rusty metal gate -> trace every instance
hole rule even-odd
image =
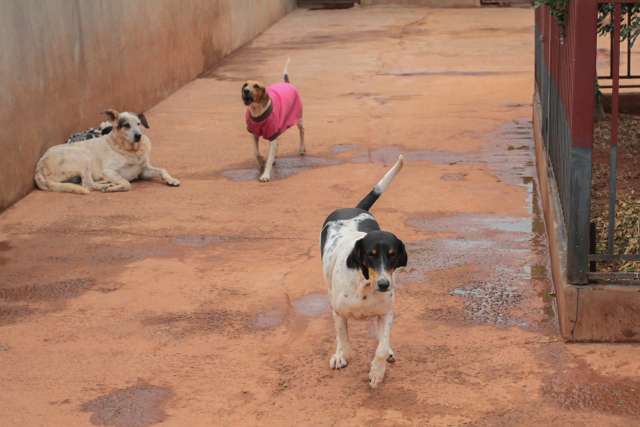
[[[567,280],[574,284],[585,284],[595,281],[616,282],[640,280],[640,271],[598,271],[598,267],[604,263],[640,261],[640,254],[619,253],[614,250],[613,235],[616,229],[617,183],[618,164],[617,149],[619,122],[619,88],[638,88],[635,84],[620,85],[621,80],[630,81],[639,77],[631,73],[631,46],[627,45],[628,62],[624,75],[620,73],[621,27],[623,12],[631,5],[638,5],[640,1],[620,0],[605,3],[594,0],[569,1],[564,23],[562,27],[546,7],[537,8],[535,19],[535,78],[542,109],[541,128],[544,144],[558,190],[567,240]],[[598,236],[591,222],[594,131],[594,117],[597,83],[602,81],[601,89],[611,89],[611,116],[610,131],[607,239],[606,249],[598,251]],[[603,13],[609,13],[611,45],[610,73],[597,77],[597,31],[599,20],[603,19]],[[630,14],[626,19],[631,22]]]

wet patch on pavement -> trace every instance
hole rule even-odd
[[[95,281],[90,278],[76,278],[41,284],[36,284],[14,287],[0,288],[0,300],[7,302],[47,301],[58,300],[64,300],[78,297],[90,289],[95,285]]]
[[[40,311],[44,312],[59,308],[61,302],[78,297],[90,290],[95,286],[95,281],[90,278],[76,278],[46,283],[25,285],[21,286],[0,288],[0,326],[17,323],[24,320]],[[43,310],[39,310],[29,305],[35,303],[46,303],[45,307],[39,306]]]
[[[177,236],[173,239],[174,243],[180,246],[186,246],[190,247],[199,248],[206,247],[211,245],[223,243],[232,240],[237,240],[233,238],[235,237],[228,236],[208,234],[185,234]]]
[[[6,241],[0,241],[0,253],[9,251],[11,249],[11,245]],[[2,266],[8,263],[8,259],[4,257],[0,256],[0,266]]]
[[[25,305],[9,305],[0,303],[0,326],[12,324],[17,323],[34,314],[37,311]]]
[[[201,310],[190,312],[185,312],[165,313],[152,315],[142,318],[141,323],[145,326],[152,327],[155,331],[168,334],[175,339],[183,339],[193,335],[204,334],[220,334],[230,336],[234,336],[248,332],[248,326],[251,322],[249,317],[245,312],[220,309],[212,309],[210,310]]]
[[[299,298],[292,300],[291,303],[296,313],[300,314],[307,317],[318,317],[330,311],[330,304],[328,296],[326,293],[310,293]]]
[[[413,94],[391,95],[385,95],[380,93],[362,92],[349,92],[339,95],[345,97],[352,97],[358,100],[369,100],[374,102],[379,105],[385,105],[391,102],[409,100],[418,96]]]
[[[462,157],[456,163],[484,163],[501,181],[526,189],[529,216],[513,217],[495,214],[443,214],[412,218],[406,222],[411,227],[435,234],[439,237],[406,243],[411,262],[399,275],[402,283],[424,283],[453,269],[469,269],[464,274],[456,273],[459,282],[449,289],[449,295],[463,299],[463,313],[456,313],[456,307],[427,312],[427,316],[448,320],[462,319],[466,322],[528,328],[548,327],[554,317],[549,292],[551,288],[547,265],[546,235],[534,175],[531,123],[526,120],[517,120],[504,125],[490,135],[492,141],[481,152]]]
[[[94,425],[121,427],[145,427],[160,423],[167,419],[167,415],[164,410],[164,405],[174,395],[170,389],[145,383],[141,383],[127,388],[114,390],[110,393],[85,403],[81,405],[82,412],[91,412],[90,422]]]
[[[283,324],[286,319],[287,315],[285,311],[278,309],[273,309],[268,311],[259,313],[254,318],[251,323],[251,327],[260,330],[272,329],[277,327]]]
[[[411,150],[396,144],[372,149],[358,144],[338,144],[333,146],[329,156],[299,156],[277,157],[272,176],[273,180],[284,179],[310,169],[333,166],[349,163],[363,164],[368,163],[378,163],[391,166],[402,153],[407,162],[428,161],[435,164],[452,165],[486,166],[500,180],[513,185],[522,185],[523,179],[532,177],[534,171],[532,129],[531,121],[524,119],[506,123],[494,132],[486,136],[490,142],[477,152],[459,153],[442,150]],[[246,162],[242,165],[222,171],[223,176],[234,181],[257,181],[260,172],[255,162]],[[444,180],[465,180],[465,174],[451,174],[442,178]],[[375,97],[375,94],[366,94],[370,97]],[[518,150],[508,149],[515,146]]]
[[[554,404],[565,410],[602,412],[614,415],[640,417],[640,381],[632,378],[619,378],[603,375],[596,372],[581,360],[577,360],[577,364],[557,371],[555,375],[547,377],[542,388],[543,395]]]
[[[378,74],[385,76],[405,77],[424,76],[465,77],[501,76],[528,73],[528,71],[522,70],[518,70],[504,71],[500,70],[496,71],[488,70],[478,70],[474,71],[462,70],[438,70],[420,69],[418,70],[414,70],[392,71]]]
[[[441,175],[440,179],[444,181],[465,181],[468,174],[466,173],[446,173]]]
[[[272,180],[284,179],[307,170],[340,164],[341,162],[337,160],[311,156],[291,156],[289,157],[277,157],[275,164],[272,170]],[[223,176],[234,181],[257,181],[260,173],[260,171],[255,163],[251,166],[245,166],[238,168],[229,169],[222,172]]]

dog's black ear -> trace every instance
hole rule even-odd
[[[351,252],[347,258],[346,263],[347,267],[351,269],[361,269],[362,272],[365,279],[369,279],[369,273],[367,268],[364,262],[364,258],[363,239],[359,239],[354,245],[354,247]]]
[[[119,115],[119,114],[116,110],[112,109],[109,109],[103,112],[107,116],[108,120],[112,122],[116,121],[116,120]]]
[[[397,256],[396,256],[394,268],[397,268],[406,266],[408,261],[408,257],[404,243],[400,240],[398,240],[399,244]]]
[[[148,129],[150,128],[147,120],[144,114],[145,113],[139,113],[138,116],[139,120],[140,120],[142,125],[146,128]]]

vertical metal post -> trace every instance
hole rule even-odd
[[[616,217],[617,185],[617,147],[619,120],[619,91],[620,69],[620,42],[621,20],[621,4],[616,2],[612,15],[613,24],[612,39],[611,65],[612,87],[612,100],[610,154],[609,189],[609,212],[608,225],[607,248],[607,254],[613,255],[614,249],[614,240]]]
[[[568,36],[571,49],[571,65],[569,79],[570,88],[569,92],[570,96],[566,100],[569,111],[570,134],[569,193],[567,223],[568,250],[567,257],[567,280],[574,284],[588,284],[590,241],[590,226],[593,126],[593,113],[595,106],[595,98],[594,93],[596,70],[597,36],[596,29],[598,1],[590,0],[569,2]]]

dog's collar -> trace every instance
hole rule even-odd
[[[254,122],[259,123],[265,121],[271,114],[273,110],[273,105],[274,104],[270,103],[266,110],[259,116],[258,117],[254,117],[250,116],[250,119]]]

